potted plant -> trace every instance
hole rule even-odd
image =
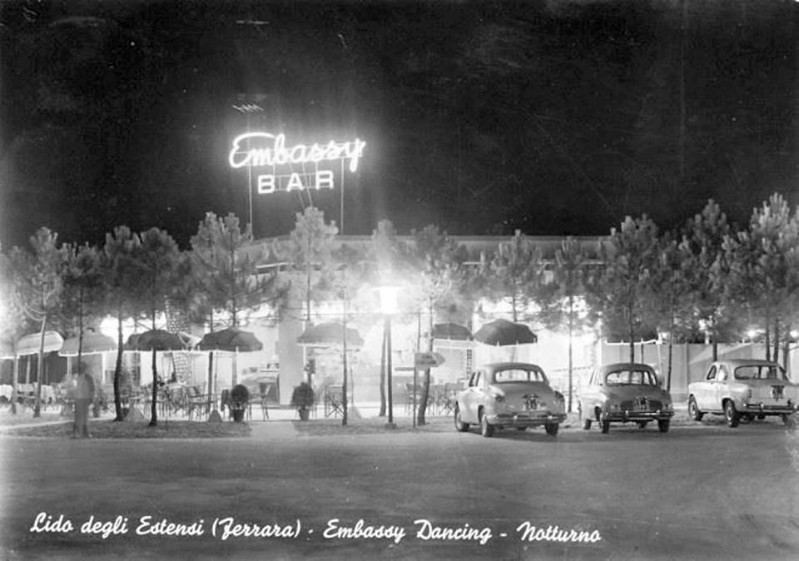
[[[291,405],[297,409],[301,421],[307,421],[309,417],[310,409],[313,405],[315,401],[315,395],[312,387],[307,382],[303,382],[294,388],[291,400]]]
[[[230,395],[229,405],[234,422],[242,422],[244,418],[244,414],[249,403],[249,392],[246,386],[239,384],[232,388]]]

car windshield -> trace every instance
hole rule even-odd
[[[620,370],[609,372],[606,376],[605,381],[606,385],[644,385],[657,386],[657,381],[656,376],[651,372],[647,370]]]
[[[494,382],[499,384],[503,383],[524,382],[546,382],[546,379],[543,372],[538,370],[516,369],[507,369],[494,372]]]
[[[734,371],[735,380],[776,380],[787,381],[788,379],[783,369],[779,366],[766,364],[739,365]]]

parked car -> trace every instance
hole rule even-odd
[[[793,426],[796,412],[799,408],[799,385],[790,381],[784,369],[776,362],[754,359],[730,359],[712,363],[703,380],[690,383],[688,389],[688,408],[689,416],[696,421],[700,421],[706,413],[724,415],[727,423],[731,427],[736,427],[742,419],[748,421],[755,418],[763,419],[767,416],[781,416],[784,423],[789,426]]]
[[[594,420],[598,423],[603,433],[608,433],[611,423],[636,422],[640,428],[645,428],[649,422],[656,421],[660,432],[668,432],[671,418],[674,414],[672,398],[668,391],[662,388],[654,369],[649,365],[637,363],[615,363],[596,368],[591,375],[587,386],[581,390],[578,402],[578,410],[583,420],[583,429],[589,430]]]
[[[480,367],[471,375],[467,388],[457,393],[454,416],[456,430],[463,432],[468,431],[472,424],[479,425],[482,436],[491,437],[495,429],[509,427],[524,430],[531,427],[543,426],[549,436],[555,436],[558,432],[560,423],[566,418],[564,396],[552,389],[543,370],[535,364],[513,362],[490,363]]]

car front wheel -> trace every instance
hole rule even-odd
[[[607,434],[609,432],[610,426],[610,422],[603,414],[600,419],[601,431],[603,434]]]
[[[735,406],[734,402],[729,398],[725,403],[724,408],[724,412],[725,418],[729,427],[734,428],[738,426],[740,420],[740,416]]]
[[[556,436],[559,430],[559,423],[549,423],[545,424],[545,429],[547,434],[552,437]]]
[[[458,432],[465,432],[469,430],[470,424],[462,421],[461,413],[459,408],[457,404],[455,407],[454,418],[455,427]]]
[[[796,427],[796,421],[795,414],[788,415],[784,413],[781,417],[783,422],[785,426],[792,429]]]
[[[494,432],[494,427],[488,423],[486,415],[481,410],[480,415],[480,421],[481,433],[484,437],[489,438],[493,436]]]
[[[704,415],[699,409],[694,396],[691,396],[688,403],[688,412],[691,419],[695,421],[701,421]]]
[[[665,433],[669,431],[670,424],[670,420],[666,419],[667,420],[658,420],[658,428],[661,433]]]
[[[591,419],[585,419],[583,422],[583,429],[586,430],[590,430],[592,422]]]

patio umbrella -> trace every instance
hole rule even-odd
[[[93,332],[83,334],[81,354],[95,354],[117,350],[117,344],[114,339],[101,333]],[[67,357],[78,355],[79,337],[75,336],[65,340],[59,351],[59,355]]]
[[[326,323],[321,323],[315,326],[310,326],[298,337],[297,342],[302,346],[318,346],[322,347],[329,346],[341,345],[345,336],[346,342],[348,348],[358,348],[363,346],[363,340],[357,329],[348,327],[347,326],[345,335],[342,334],[342,323],[328,322]]]
[[[232,381],[235,386],[238,380],[237,357],[238,352],[255,352],[263,349],[263,344],[254,334],[236,327],[231,327],[205,334],[197,345],[198,350],[213,352],[218,351],[232,352]],[[216,370],[211,377],[212,363],[212,358],[209,358],[209,386],[215,389],[217,385]],[[216,400],[213,398],[213,407],[216,412]],[[216,393],[210,390],[209,394]]]
[[[187,347],[187,342],[182,339],[179,335],[160,329],[154,329],[138,334],[131,335],[124,347],[125,350],[136,351],[160,351],[183,350]]]
[[[440,339],[466,341],[472,340],[474,338],[470,330],[466,327],[462,325],[454,323],[442,323],[433,325],[432,336],[435,339]]]
[[[498,346],[508,346],[522,344],[537,343],[537,337],[525,324],[514,323],[504,319],[497,319],[482,326],[474,335],[474,339],[484,344]]]
[[[159,329],[152,329],[139,334],[134,334],[130,336],[124,347],[127,350],[143,352],[152,351],[153,384],[151,406],[151,417],[150,426],[155,426],[157,423],[157,396],[158,378],[156,366],[156,351],[164,351],[185,350],[187,346],[187,342],[182,339],[178,334]]]
[[[235,327],[232,327],[205,334],[197,346],[198,350],[210,351],[249,352],[260,351],[263,347],[262,342],[256,338],[253,333]]]

